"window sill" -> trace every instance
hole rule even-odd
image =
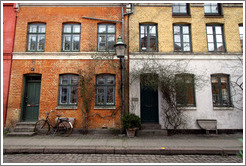
[[[97,109],[102,109],[100,110],[104,109],[102,110],[111,109],[116,109],[116,106],[94,106],[95,111]]]
[[[70,110],[74,109],[78,109],[78,107],[76,106],[58,106],[54,109],[60,110],[58,109],[70,109]]]
[[[204,16],[207,18],[223,18],[225,16],[218,14],[205,14]]]
[[[188,107],[179,107],[177,108],[183,110],[188,111],[196,111],[197,109],[197,107],[190,107],[186,106]]]
[[[231,111],[235,109],[232,107],[215,107],[214,105],[213,110],[226,110]]]
[[[172,14],[172,17],[174,17],[181,18],[179,17],[191,18],[191,15],[185,14]]]

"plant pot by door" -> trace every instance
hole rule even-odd
[[[127,135],[129,138],[133,138],[135,135],[136,129],[135,128],[133,129],[126,129]]]

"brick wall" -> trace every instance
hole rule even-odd
[[[80,128],[82,123],[82,101],[81,97],[79,97],[78,105],[78,109],[56,109],[58,105],[57,101],[58,101],[59,74],[79,74],[78,71],[79,70],[88,68],[93,65],[91,60],[13,60],[10,90],[9,102],[8,106],[7,127],[10,127],[20,120],[21,112],[21,105],[22,99],[24,78],[24,74],[42,74],[41,89],[40,99],[39,114],[39,119],[45,118],[45,112],[48,111],[53,110],[57,113],[67,117],[76,117],[75,128]],[[107,64],[103,64],[100,62],[97,63],[94,80],[95,81],[96,74],[104,73],[115,74],[116,76],[115,98],[116,102],[116,109],[118,109],[120,105],[120,84],[119,65],[119,61],[113,61],[115,66]],[[109,117],[104,119],[99,118],[99,116],[93,116],[90,120],[89,128],[100,128],[104,125],[109,128],[114,127],[120,128],[120,109],[117,113],[113,123],[113,118]],[[112,111],[113,110],[95,109],[94,110],[95,100],[93,100],[90,115],[97,113],[101,116],[111,115]],[[55,114],[51,115],[51,119],[55,119]],[[30,71],[30,68],[34,68],[36,71]],[[81,96],[79,91],[78,96]]]
[[[159,52],[171,53],[174,51],[173,40],[173,23],[187,23],[191,25],[191,33],[192,49],[194,53],[208,52],[207,46],[206,25],[208,23],[217,23],[224,24],[224,28],[225,46],[227,52],[241,52],[241,49],[239,35],[239,24],[243,23],[243,7],[223,7],[223,17],[205,17],[204,12],[203,3],[197,6],[193,6],[191,3],[190,12],[191,17],[172,17],[172,7],[171,5],[163,7],[151,7],[135,6],[134,14],[130,16],[130,34],[129,32],[130,43],[129,41],[130,52],[139,52],[139,23],[158,23],[158,42]]]

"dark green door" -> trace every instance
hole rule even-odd
[[[38,120],[39,110],[40,93],[41,81],[41,76],[26,76],[26,80],[25,91],[23,109],[23,115],[22,117],[23,121],[36,121]]]
[[[141,84],[141,119],[142,123],[154,123],[159,121],[158,116],[158,89],[154,90],[152,87]]]

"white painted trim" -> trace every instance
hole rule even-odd
[[[232,107],[213,107],[213,110],[218,111],[223,110],[224,111],[228,111],[226,110],[231,111],[235,109]]]
[[[197,55],[193,54],[182,54],[184,55],[176,54],[152,54],[148,55],[144,54],[130,54],[129,57],[130,60],[141,60],[145,59],[152,60],[238,60],[238,57],[242,57],[242,54],[223,54],[219,55],[211,54],[201,54]]]
[[[84,59],[97,60],[95,59],[102,60],[112,59],[108,56],[105,58],[102,57],[105,55],[107,55],[114,56],[113,59],[118,60],[116,59],[120,59],[115,56],[115,53],[101,52],[13,52],[13,60],[28,59],[66,59],[70,60],[75,59]],[[125,59],[127,59],[127,56],[125,56]],[[96,58],[97,57],[99,58]]]

